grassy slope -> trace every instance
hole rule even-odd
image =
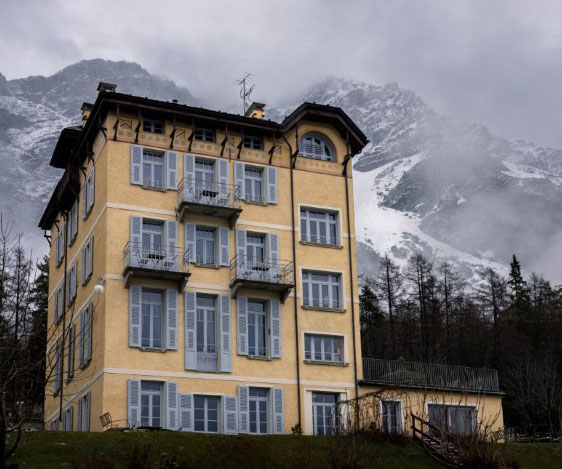
[[[175,455],[177,462],[187,463],[184,467],[208,468],[215,467],[274,468],[297,467],[301,469],[330,467],[330,453],[337,451],[341,454],[346,449],[334,446],[339,443],[337,439],[328,437],[260,436],[230,436],[167,432],[139,433],[83,433],[38,432],[26,434],[24,440],[11,463],[19,463],[28,467],[57,467],[63,464],[86,467],[86,462],[91,461],[95,453],[98,463],[89,467],[104,467],[99,464],[101,459],[114,461],[118,467],[125,467],[135,450],[143,450],[144,445],[150,444],[150,461],[155,464],[165,456],[169,462]],[[393,468],[433,468],[441,467],[412,443],[405,441],[401,443],[362,443],[362,452],[368,467]]]
[[[296,467],[300,469],[330,467],[331,455],[335,452],[342,454],[346,449],[339,439],[327,437],[259,436],[231,436],[168,432],[140,433],[85,433],[38,432],[25,434],[23,441],[11,463],[18,463],[25,467],[57,467],[64,465],[77,467],[104,468],[102,460],[115,462],[117,467],[127,467],[135,452],[142,453],[149,444],[149,457],[152,464],[165,460],[169,462],[175,458],[182,468],[259,468],[275,468]],[[405,440],[398,443],[373,442],[360,444],[360,450],[367,467],[380,468],[433,468],[442,467],[413,444]],[[506,444],[507,457],[520,462],[522,469],[533,468],[562,468],[562,444]],[[86,465],[95,458],[98,464]]]

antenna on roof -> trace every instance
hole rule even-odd
[[[255,85],[253,83],[250,87],[249,83],[249,78],[253,76],[253,75],[249,73],[245,73],[242,77],[234,82],[236,85],[240,86],[240,96],[242,100],[243,106],[243,114],[245,114],[247,109],[250,96],[254,89]]]

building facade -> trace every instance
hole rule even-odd
[[[50,164],[64,171],[39,224],[50,236],[48,383],[45,405],[45,423],[52,429],[103,431],[101,416],[109,413],[114,424],[216,433],[288,433],[298,425],[308,434],[331,433],[337,424],[330,411],[334,403],[356,397],[362,373],[361,360],[351,159],[368,141],[342,109],[305,102],[280,124],[264,119],[263,105],[254,104],[246,117],[117,93],[114,85],[100,84],[95,104],[83,106],[83,126],[63,129]]]

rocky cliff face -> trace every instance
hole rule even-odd
[[[268,107],[268,118],[280,120],[304,100],[341,106],[366,133],[371,142],[354,161],[354,186],[356,197],[356,222],[361,251],[360,270],[366,275],[376,270],[378,260],[385,252],[403,265],[411,253],[420,250],[436,262],[450,260],[468,277],[477,278],[477,272],[488,265],[502,270],[514,252],[530,270],[543,271],[555,280],[562,281],[562,271],[556,260],[562,258],[562,154],[559,150],[539,148],[520,140],[512,141],[493,135],[484,126],[457,122],[439,115],[412,91],[400,89],[396,84],[377,86],[355,81],[331,79],[317,84],[306,93],[290,102]],[[4,151],[0,154],[0,208],[6,218],[17,220],[18,231],[25,231],[30,243],[36,245],[39,252],[44,252],[46,246],[35,226],[61,172],[47,166],[60,129],[80,122],[79,110],[83,101],[94,101],[99,80],[116,83],[119,91],[166,100],[178,99],[180,103],[193,104],[197,101],[186,89],[177,87],[173,82],[153,76],[137,64],[92,60],[74,64],[49,77],[32,77],[8,81],[0,74],[0,142]]]

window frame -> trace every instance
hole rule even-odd
[[[301,273],[302,293],[302,305],[304,308],[331,311],[345,312],[343,281],[343,274],[339,272],[319,271],[311,269],[302,269]],[[328,286],[328,307],[321,296],[323,287]],[[328,276],[328,281],[326,282],[313,279],[312,275],[323,276]],[[314,286],[318,285],[318,304],[314,304]],[[338,299],[334,300],[334,287],[338,293]],[[333,280],[337,277],[337,283]]]
[[[263,150],[264,147],[263,136],[243,134],[243,147],[246,148],[256,150]]]
[[[308,132],[302,136],[299,141],[299,155],[306,158],[319,160],[329,162],[337,162],[337,155],[334,146],[328,137],[320,133],[314,132]],[[310,144],[313,149],[315,145],[322,145],[322,153],[317,153],[313,150],[309,151],[303,149],[307,146],[304,142],[304,140],[309,138],[319,140],[319,144],[314,142]],[[326,150],[326,146],[331,154],[332,155],[327,155]]]
[[[195,127],[194,132],[194,140],[201,141],[207,143],[215,143],[216,139],[216,133],[215,129],[207,127]],[[210,139],[208,138],[210,133]]]
[[[140,348],[146,350],[166,350],[166,305],[165,290],[156,289],[141,287],[140,312],[141,316],[140,327]],[[143,345],[144,337],[144,318],[145,314],[144,309],[145,304],[144,295],[145,293],[150,294],[157,294],[161,295],[161,300],[160,305],[161,309],[160,328],[161,333],[160,336],[160,347],[154,346],[154,333],[153,329],[154,321],[154,312],[153,308],[150,309],[149,318],[149,341],[150,345]],[[153,302],[145,302],[150,306],[155,306],[159,303]]]
[[[299,217],[300,215],[300,222],[301,242],[306,243],[326,246],[341,247],[340,216],[340,211],[328,209],[305,206],[300,206]],[[324,242],[320,239],[320,224],[325,223],[326,233],[326,238]],[[312,230],[312,224],[316,224],[316,231],[318,240],[314,241],[311,234]],[[324,220],[318,218],[316,219],[311,216],[313,213],[325,215]],[[331,227],[335,226],[335,239],[332,240]],[[330,220],[330,215],[334,216],[335,220]]]
[[[272,391],[270,388],[252,387],[248,387],[248,433],[257,435],[270,434],[271,420],[271,395]],[[262,422],[259,418],[260,411],[259,406],[259,402],[265,402],[265,418],[266,432],[261,432],[261,424]],[[252,410],[251,412],[252,402],[256,402],[256,421],[255,423],[257,431],[253,432],[251,431],[252,423]],[[257,391],[265,391],[267,395],[265,397],[261,396],[252,396],[252,393]]]
[[[197,371],[208,372],[215,372],[219,371],[219,361],[220,327],[220,313],[217,296],[197,293],[195,297],[195,349],[197,364]],[[209,316],[210,311],[214,313],[214,352],[209,352],[209,332],[208,328],[210,323]],[[206,369],[205,366],[200,366],[206,359],[211,360],[214,354],[214,370]],[[199,349],[199,329],[201,321],[203,324],[203,346],[204,350]],[[199,305],[198,302],[205,299],[212,299],[214,305],[210,306]],[[200,311],[204,311],[204,316],[203,321],[199,319],[200,315]]]
[[[305,332],[303,333],[304,349],[304,361],[308,363],[315,363],[337,365],[346,365],[345,342],[345,336],[343,335],[334,334],[319,332]],[[316,339],[320,339],[320,358],[317,358],[316,343]],[[331,352],[326,351],[326,341],[331,340]],[[326,359],[327,353],[331,353],[331,359]],[[340,359],[338,360],[334,359],[339,355]],[[339,349],[341,350],[339,353],[335,352]]]
[[[269,328],[270,309],[270,305],[269,301],[260,299],[248,298],[247,303],[247,345],[248,357],[266,359],[271,358],[271,349],[270,344],[271,340]],[[250,316],[254,316],[254,329],[253,333],[254,345],[254,352],[257,352],[259,348],[259,339],[262,331],[255,319],[262,316],[264,321],[263,326],[263,339],[264,341],[263,354],[258,353],[250,354],[250,338],[251,334],[250,329],[251,325]],[[263,305],[263,311],[250,311],[250,303],[259,304]]]
[[[202,394],[193,394],[193,432],[203,433],[218,434],[225,432],[221,432],[222,419],[221,418],[221,409],[223,406],[223,400],[221,396]],[[216,431],[210,431],[208,427],[210,422],[209,415],[210,410],[208,404],[211,399],[217,402],[217,406],[216,410],[217,414],[216,423]],[[203,411],[204,415],[202,420],[204,428],[202,431],[195,428],[199,419],[196,419],[197,402],[199,399],[203,399]]]
[[[147,118],[143,116],[142,120],[142,124],[143,132],[148,132],[156,134],[163,135],[165,134],[165,120],[151,118]],[[161,124],[161,131],[154,130],[156,129],[156,125],[154,125],[158,123]]]
[[[401,434],[403,431],[402,404],[401,400],[393,399],[383,399],[380,404],[381,408],[381,428],[383,432],[391,434]],[[393,416],[385,411],[385,410],[385,404],[393,404],[397,406],[397,410],[395,415],[396,421],[396,430],[394,431],[388,426],[392,427],[392,423],[386,419]]]
[[[265,168],[246,164],[244,166],[244,176],[243,180],[244,188],[244,202],[264,205],[266,204],[266,190],[267,192],[265,173]],[[259,182],[261,186],[261,195],[255,195],[257,182]],[[260,173],[259,179],[256,175],[248,175],[248,172]],[[247,190],[247,181],[250,181],[250,191]]]
[[[146,189],[151,189],[161,191],[166,191],[166,172],[167,168],[166,161],[166,152],[148,147],[142,146],[142,158],[141,162],[142,168],[142,179],[141,186]],[[156,167],[161,167],[162,177],[160,182],[161,186],[156,185],[155,170]],[[161,164],[153,161],[145,161],[145,157],[156,158],[161,158]],[[145,171],[145,164],[150,166],[150,180],[147,184],[147,171]]]
[[[311,391],[312,411],[312,417],[313,435],[325,435],[332,436],[338,433],[339,425],[339,416],[337,412],[337,406],[340,399],[340,393],[317,391]],[[318,432],[317,421],[317,416],[316,409],[322,409],[323,419],[323,428],[326,429],[329,427],[325,424],[327,415],[326,412],[330,407],[332,420],[331,431],[327,432]],[[334,404],[315,402],[314,397],[321,395],[327,395],[334,396],[335,400]]]
[[[195,247],[195,264],[205,266],[218,266],[218,248],[218,231],[217,227],[195,224],[195,239],[194,243]],[[212,238],[213,242],[213,262],[205,262],[207,258],[207,247],[208,240],[202,239],[203,243],[203,247],[204,255],[201,263],[198,251],[198,231],[205,232],[212,232],[213,236]]]

